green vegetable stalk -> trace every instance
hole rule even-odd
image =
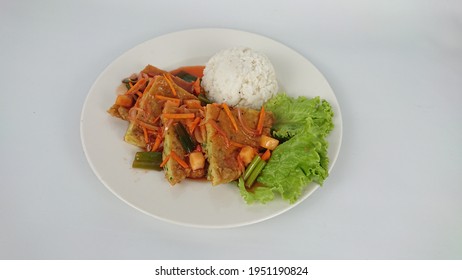
[[[133,169],[134,168],[138,168],[156,170],[161,170],[163,169],[159,167],[162,162],[162,153],[160,152],[138,152],[135,154],[135,158],[132,164]]]

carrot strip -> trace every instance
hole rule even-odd
[[[246,145],[230,140],[229,141],[232,146],[233,146],[241,148],[245,146]]]
[[[142,78],[138,80],[125,94],[131,94],[136,92],[145,84],[146,80],[147,79]]]
[[[173,75],[176,75],[181,72],[185,72],[191,75],[198,77],[202,77],[205,67],[206,66],[200,65],[196,66],[184,66],[169,72]]]
[[[184,114],[178,113],[166,113],[162,114],[164,118],[173,119],[185,119],[194,118],[195,116],[195,114],[193,113],[182,113]]]
[[[262,160],[267,161],[271,156],[271,152],[268,148],[263,154],[261,157]]]
[[[154,78],[149,78],[148,81],[149,81],[147,86],[146,87],[143,92],[143,94],[147,92],[149,92],[149,91],[154,83]]]
[[[174,96],[178,96],[177,95],[176,91],[173,85],[173,81],[170,76],[170,74],[163,74],[163,75],[167,82]]]
[[[145,143],[148,144],[149,140],[149,138],[147,130],[145,127],[142,127],[143,132],[144,136]]]
[[[198,95],[201,93],[200,83],[200,79],[199,76],[193,84],[193,88],[195,93]]]
[[[188,164],[183,160],[173,151],[171,151],[170,156],[176,161],[184,168],[186,169],[189,168]]]
[[[263,105],[261,108],[261,109],[257,125],[257,130],[256,128],[258,135],[261,135],[262,133],[263,127],[263,123],[265,116],[265,110]]]
[[[167,100],[172,101],[179,104],[181,101],[180,99],[176,98],[168,97],[160,95],[155,95],[155,98],[161,100]]]
[[[192,134],[199,123],[200,123],[201,119],[200,117],[196,117],[194,121],[191,124],[189,129],[191,134]]]
[[[156,138],[155,142],[151,149],[151,151],[155,151],[159,148],[162,141],[162,136],[160,132],[159,132],[156,137]]]
[[[200,101],[197,99],[185,99],[187,100],[183,100],[183,102],[188,108],[195,109],[203,109],[203,107],[201,105]]]
[[[223,103],[223,107],[231,122],[235,131],[237,132],[238,130],[237,124],[234,117],[231,112],[229,106],[225,103]]]
[[[169,155],[167,155],[165,159],[164,159],[160,165],[161,168],[165,166],[169,160],[171,156]]]
[[[159,130],[158,129],[158,127],[152,124],[139,120],[135,120],[133,121],[137,123],[137,124],[143,128],[155,131]],[[158,118],[157,118],[152,122],[154,123],[156,122]]]

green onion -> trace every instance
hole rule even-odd
[[[245,182],[245,186],[247,187],[251,187],[265,166],[266,164],[266,162],[262,160],[260,161],[259,161],[255,168],[251,173],[248,178]]]
[[[201,94],[198,95],[198,98],[201,102],[204,107],[205,104],[209,104],[213,103],[212,101],[208,99],[205,95],[201,93]]]
[[[138,168],[156,170],[161,170],[163,169],[159,166],[162,162],[162,153],[160,152],[138,152],[135,154],[135,158],[132,164],[133,169],[134,168]]]
[[[183,72],[178,73],[176,76],[186,81],[187,82],[193,82],[197,80],[197,77],[190,74],[182,71]]]
[[[243,175],[243,179],[245,180],[249,179],[248,178],[251,174],[260,161],[262,161],[261,157],[258,155],[256,155],[249,164],[246,169]]]
[[[194,141],[191,136],[186,130],[184,126],[183,126],[181,122],[179,122],[174,125],[174,127],[176,132],[179,138],[181,144],[184,149],[187,153],[191,153],[195,149],[196,145],[195,145]]]

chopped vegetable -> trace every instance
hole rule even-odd
[[[193,89],[194,91],[197,95],[201,93],[201,88],[200,83],[201,79],[198,77],[193,84]]]
[[[144,127],[142,127],[143,132],[144,136],[145,143],[148,144],[149,140],[149,136],[146,128]]]
[[[170,159],[171,158],[170,154],[168,155],[167,155],[160,165],[161,168],[165,166]]]
[[[260,156],[256,155],[247,167],[242,177],[243,177],[244,180],[247,180],[258,164],[261,160]]]
[[[132,96],[128,95],[124,94],[126,95],[118,95],[116,99],[115,104],[124,107],[129,108],[133,106],[133,100]]]
[[[189,132],[192,134],[199,123],[200,123],[201,119],[200,117],[196,117],[194,121],[190,124],[189,128]]]
[[[260,174],[264,167],[265,167],[266,163],[265,161],[261,159],[261,157],[257,155],[256,157],[258,157],[256,163],[255,161],[254,166],[250,172],[248,172],[247,177],[247,179],[245,179],[245,186],[248,188],[252,187],[253,184],[257,178]]]
[[[198,99],[204,104],[210,104],[214,103],[203,94],[202,93],[198,95]]]
[[[195,149],[196,145],[190,134],[187,132],[185,128],[181,122],[179,122],[174,125],[175,131],[177,134],[181,144],[184,149],[187,153],[191,153]]]
[[[223,103],[223,108],[230,120],[233,127],[236,132],[238,131],[238,129],[236,121],[230,110],[229,106],[225,103]]]
[[[201,101],[196,99],[186,99],[188,100],[183,100],[183,102],[188,108],[193,109],[202,109]]]
[[[272,150],[268,149],[262,154],[262,157],[261,155],[262,160],[267,161],[271,156],[271,151]]]
[[[151,147],[151,151],[157,151],[159,148],[162,141],[162,134],[159,132],[156,137],[156,139],[153,146]]]
[[[168,74],[163,74],[163,75],[167,82],[171,90],[173,95],[176,96],[177,96],[176,90],[175,89],[173,85],[173,81],[170,75],[170,74],[166,73]]]
[[[273,150],[278,146],[279,142],[280,141],[276,139],[265,135],[262,135],[259,142],[260,146],[269,150]]]
[[[179,163],[182,167],[186,169],[189,168],[188,164],[182,159],[173,151],[171,151],[170,155],[172,159],[173,159]]]
[[[145,85],[146,81],[145,77],[140,79],[125,93],[127,95],[135,93],[142,87]]]
[[[195,76],[183,71],[182,71],[177,74],[174,75],[182,79],[187,82],[193,82],[197,79],[199,78]]]
[[[155,98],[160,100],[164,100],[171,101],[175,103],[178,103],[178,106],[181,102],[182,101],[178,98],[167,97],[162,95],[157,95],[159,94],[155,95]]]
[[[132,164],[132,167],[135,168],[149,169],[156,170],[161,170],[162,157],[162,153],[158,152],[138,152],[135,154],[135,158]]]
[[[192,171],[193,170],[203,169],[205,165],[205,158],[202,152],[198,151],[193,151],[189,156],[189,160]]]
[[[250,146],[244,146],[239,153],[239,157],[242,161],[246,167],[252,160],[253,160],[256,154],[256,152],[254,148]]]
[[[165,118],[172,119],[190,119],[195,118],[195,114],[193,113],[165,113],[161,115]]]
[[[154,82],[154,79],[153,78],[149,78],[148,80],[148,84],[145,88],[143,92],[143,95],[146,91],[147,93],[151,88]]]
[[[181,72],[189,74],[192,76],[199,77],[199,78],[203,77],[203,73],[205,66],[201,65],[199,66],[184,66],[174,70],[170,72],[173,75],[177,75],[177,73],[181,73]]]
[[[265,117],[265,110],[264,106],[262,106],[260,112],[258,121],[257,126],[257,134],[260,135],[262,134],[263,128],[263,124]]]

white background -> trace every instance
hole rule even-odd
[[[462,1],[289,1],[29,1],[1,0],[0,5],[0,191],[0,258],[5,259],[462,259]],[[85,98],[92,84],[105,67],[128,49],[144,41],[170,32],[200,27],[222,27],[254,32],[279,41],[299,52],[313,62],[329,81],[339,101],[343,116],[344,134],[340,156],[325,185],[297,207],[268,221],[244,227],[220,230],[188,228],[159,221],[134,209],[117,198],[97,179],[86,160],[80,140],[79,119]]]

